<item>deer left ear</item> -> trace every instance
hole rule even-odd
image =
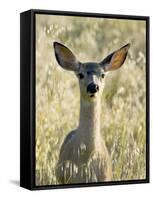
[[[103,67],[106,72],[108,71],[112,71],[117,69],[121,67],[123,64],[127,56],[128,50],[130,46],[130,44],[126,44],[126,45],[122,47],[116,51],[107,56],[107,57],[99,64]]]

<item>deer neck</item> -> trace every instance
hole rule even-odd
[[[98,147],[100,144],[101,139],[100,128],[100,114],[101,110],[100,101],[100,97],[97,95],[98,96],[93,99],[85,99],[82,97],[81,96],[80,103],[80,117],[78,130],[79,136],[83,143],[84,143],[89,147],[94,148],[98,148]]]

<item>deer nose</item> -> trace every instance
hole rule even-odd
[[[97,84],[91,83],[87,86],[87,91],[88,93],[92,93],[92,94],[97,92],[99,90],[99,86]]]

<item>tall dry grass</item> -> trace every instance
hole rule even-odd
[[[145,21],[88,18],[64,16],[38,15],[36,17],[36,185],[51,185],[58,184],[55,174],[55,166],[57,162],[60,148],[64,139],[69,132],[77,127],[79,115],[79,88],[77,80],[75,76],[72,72],[65,71],[59,67],[54,56],[53,45],[53,41],[58,41],[69,47],[75,54],[79,60],[83,62],[92,61],[99,61],[113,51],[127,43],[130,42],[131,46],[128,57],[124,65],[121,69],[111,73],[107,76],[104,92],[102,96],[101,106],[103,111],[101,115],[101,132],[104,136],[108,148],[111,156],[113,169],[113,181],[125,180],[144,179],[146,176],[146,133],[146,100],[145,79],[146,63],[145,50],[146,40]]]

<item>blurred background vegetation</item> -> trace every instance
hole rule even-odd
[[[53,44],[54,40],[63,43],[73,51],[76,56],[81,62],[94,61],[100,61],[111,52],[130,42],[131,46],[125,63],[121,69],[111,73],[107,77],[104,92],[102,96],[101,106],[103,111],[101,115],[101,132],[104,136],[107,146],[111,156],[113,169],[113,181],[126,180],[142,179],[146,178],[146,109],[146,84],[146,71],[146,26],[145,21],[135,20],[128,20],[75,17],[68,16],[38,15],[37,13],[36,18],[36,185],[43,185],[58,184],[55,174],[55,167],[58,160],[59,151],[62,143],[67,134],[78,126],[79,112],[79,86],[76,78],[73,72],[68,72],[59,67],[54,56]]]

